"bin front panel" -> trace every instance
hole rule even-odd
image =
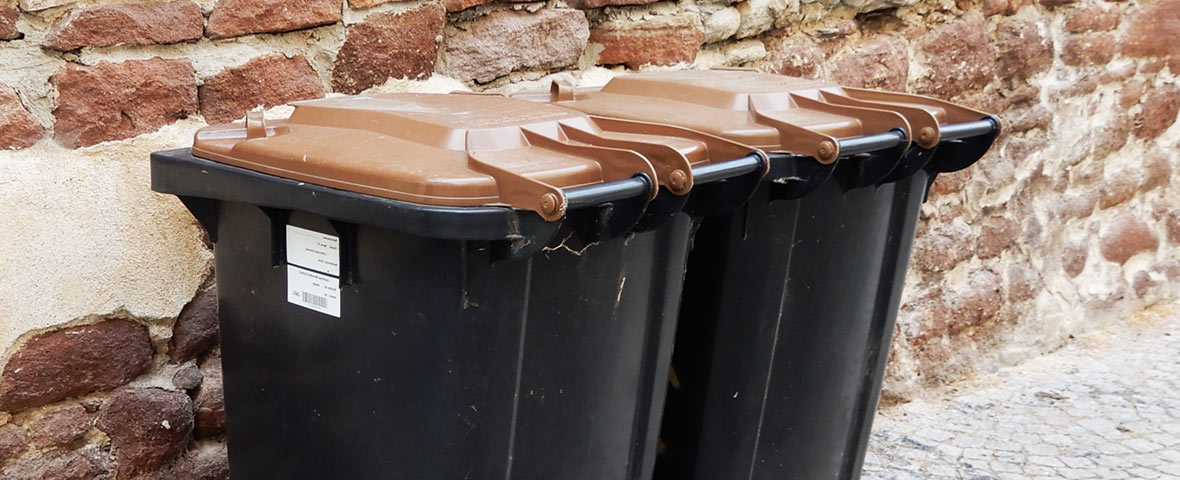
[[[573,250],[555,246],[526,260],[494,261],[489,242],[428,239],[363,225],[356,226],[354,248],[354,283],[342,286],[339,318],[286,302],[286,266],[274,252],[276,221],[331,235],[337,233],[334,224],[319,216],[297,212],[275,217],[252,205],[224,202],[219,209],[221,239],[216,243],[231,467],[242,478],[497,478],[648,479],[653,464],[658,423],[652,411],[662,406],[690,218],[682,214],[666,227]]]

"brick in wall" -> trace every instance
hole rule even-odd
[[[165,466],[181,456],[190,439],[194,426],[193,404],[189,396],[182,392],[169,391],[157,388],[126,388],[116,392],[104,402],[95,425],[110,437],[114,445],[115,458],[119,478],[135,478],[136,474],[152,472]]]
[[[904,91],[909,70],[909,58],[905,39],[899,35],[883,34],[869,37],[859,42],[832,60],[830,71],[831,79],[845,86],[897,90]]]
[[[204,80],[204,84],[198,90],[201,113],[209,123],[224,123],[239,119],[256,106],[270,107],[300,100],[323,97],[325,92],[319,77],[303,56],[288,58],[281,54],[273,54],[253,59],[238,67],[227,69]],[[213,303],[213,327],[216,332],[216,307]]]
[[[825,57],[824,52],[811,37],[803,34],[789,36],[773,37],[767,42],[768,58],[771,73],[776,73],[795,77],[816,78],[819,74],[819,68]]]
[[[336,0],[219,0],[209,17],[205,33],[209,38],[216,39],[232,37],[255,33],[279,33],[336,23],[342,19],[342,3]]]
[[[917,88],[918,93],[935,95],[941,98],[953,97],[967,91],[980,88],[991,82],[995,73],[995,49],[988,35],[982,14],[971,12],[963,17],[936,28],[932,33],[921,40],[919,49],[923,55],[929,73],[918,81]]]
[[[75,396],[114,388],[124,384],[148,369],[154,352],[147,328],[131,320],[113,319],[95,324],[68,328],[40,335],[29,340],[9,359],[0,377],[0,411],[14,411],[47,404]]]
[[[1041,34],[1036,23],[1030,20],[1018,19],[1004,19],[997,23],[995,32],[997,51],[997,68],[1007,76],[1026,77],[1046,71],[1052,66],[1053,58],[1053,43],[1051,39]]]
[[[188,59],[167,60],[154,58],[147,60],[131,60],[120,63],[101,62],[92,66],[69,64],[49,79],[58,92],[57,105],[53,112],[56,119],[54,136],[58,142],[69,147],[89,146],[100,142],[127,138],[152,131],[198,111],[197,91],[192,64]]]
[[[42,127],[33,117],[23,104],[15,89],[0,83],[0,149],[16,149],[28,147],[37,142],[42,136]]]
[[[382,13],[371,15],[362,22],[348,27],[346,40],[339,53],[332,74],[333,88],[338,92],[354,94],[383,83],[390,78],[402,78],[419,79],[428,77],[433,73],[438,54],[437,37],[442,34],[445,18],[444,8],[438,4],[430,4],[410,11],[399,13]]]
[[[545,8],[536,12],[501,10],[480,18],[449,32],[446,42],[446,73],[462,80],[486,83],[515,71],[560,68],[574,64],[586,46],[589,35],[589,25],[584,13],[578,10]]]
[[[117,45],[137,45],[168,44],[200,39],[203,33],[204,18],[199,7],[191,1],[183,0],[167,3],[109,4],[75,9],[54,23],[42,43],[44,47],[61,51],[73,50],[83,47],[105,47]]]
[[[690,24],[680,25],[652,25],[645,23],[639,23],[627,28],[595,28],[590,31],[590,41],[602,45],[603,49],[598,58],[598,65],[625,65],[629,68],[636,69],[643,65],[674,65],[680,63],[690,63],[694,61],[703,41],[704,33],[699,27]]]
[[[1165,57],[1169,56],[1180,57],[1180,21],[1180,0],[1159,0],[1155,2],[1145,2],[1141,8],[1132,11],[1130,22],[1122,42],[1121,53],[1134,57]]]
[[[1122,264],[1135,255],[1144,252],[1157,250],[1159,243],[1158,237],[1143,221],[1129,214],[1121,214],[1108,221],[1103,225],[1100,235],[1100,249],[1104,258],[1112,262]]]
[[[16,8],[0,6],[0,40],[11,40],[21,38],[22,34],[18,29],[16,24],[20,14]]]
[[[1140,111],[1134,118],[1134,132],[1137,137],[1144,138],[1156,138],[1175,123],[1180,107],[1180,85],[1172,84],[1161,85],[1150,89],[1140,101]]]

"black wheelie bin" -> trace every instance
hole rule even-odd
[[[215,242],[230,465],[235,479],[650,479],[690,229],[697,191],[739,206],[753,193],[766,168],[765,154],[732,142],[675,127],[589,117],[581,112],[494,95],[387,94],[298,102],[290,118],[272,121],[251,113],[243,123],[207,127],[197,133],[192,147],[152,154],[152,189],[178,196]]]
[[[769,479],[858,479],[879,393],[920,205],[935,174],[963,169],[980,158],[999,132],[999,123],[989,115],[926,97],[840,87],[830,83],[738,70],[657,72],[617,77],[598,89],[521,95],[595,114],[637,120],[666,122],[728,138],[768,151],[771,170],[749,204],[731,214],[705,219],[696,233],[688,263],[673,357],[673,375],[662,426],[663,454],[658,458],[655,478],[662,480]]]

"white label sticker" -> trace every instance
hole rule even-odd
[[[286,249],[287,263],[335,276],[339,276],[340,255],[339,250],[339,237],[293,226],[286,225]]]
[[[340,314],[340,291],[338,278],[326,275],[292,265],[287,265],[288,302],[339,318]]]

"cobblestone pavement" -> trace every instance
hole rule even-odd
[[[921,400],[883,410],[877,418],[862,477],[866,480],[939,479],[1180,479],[1180,315],[1172,314],[1162,319],[1136,321],[1076,339],[1062,350],[960,385],[940,399]]]

